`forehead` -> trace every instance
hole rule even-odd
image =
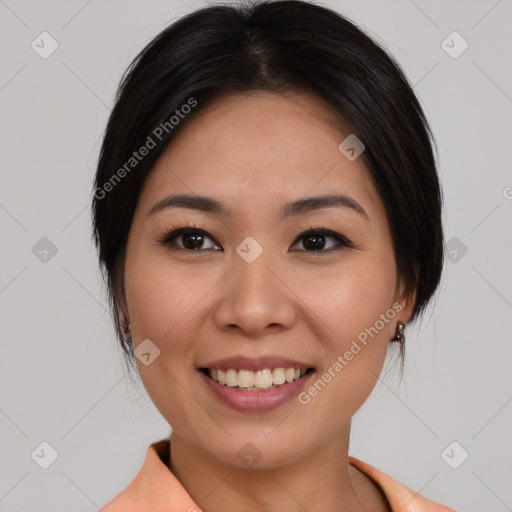
[[[310,195],[341,193],[351,196],[370,214],[379,214],[375,210],[382,206],[361,158],[350,161],[338,149],[339,144],[350,134],[339,117],[324,103],[312,96],[297,93],[277,94],[257,92],[241,94],[225,94],[200,111],[185,125],[159,159],[147,180],[139,201],[147,212],[155,202],[170,193],[187,193],[214,197],[233,206],[233,210],[252,216],[259,205],[265,204],[267,210],[275,204]]]

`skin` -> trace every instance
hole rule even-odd
[[[170,468],[201,508],[208,512],[224,511],[229,504],[237,511],[389,510],[387,502],[373,481],[347,463],[351,419],[372,391],[382,368],[389,340],[394,336],[397,320],[408,323],[415,300],[402,294],[399,286],[390,231],[384,206],[360,158],[350,162],[337,147],[349,133],[320,99],[304,94],[273,94],[261,92],[221,96],[187,123],[155,165],[141,192],[128,238],[125,268],[126,314],[131,324],[134,348],[147,337],[161,350],[160,356],[147,367],[137,359],[139,374],[151,400],[172,427]],[[238,412],[219,402],[206,386],[195,368],[205,362],[236,355],[278,355],[310,363],[320,377],[366,328],[374,324],[396,302],[404,308],[306,406],[294,399],[271,411],[256,413]],[[289,201],[326,193],[344,193],[358,202],[368,214],[368,219],[348,208],[330,207],[279,220],[280,207]],[[221,200],[232,212],[231,217],[185,208],[175,208],[148,215],[153,205],[170,194],[191,193]],[[183,250],[183,235],[167,246],[157,243],[178,223],[192,223],[209,233],[201,250]],[[328,251],[340,242],[328,236],[323,253],[304,248],[305,239],[297,238],[311,227],[329,229],[351,241],[357,247]],[[237,246],[250,235],[264,248],[262,254],[250,265],[236,253]],[[250,441],[262,454],[257,464],[249,469],[236,457],[239,450]]]

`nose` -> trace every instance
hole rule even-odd
[[[270,265],[269,261],[262,256],[249,264],[241,258],[235,258],[234,266],[219,284],[221,288],[221,293],[214,312],[214,320],[218,329],[232,332],[238,330],[250,337],[259,337],[270,334],[274,334],[286,329],[290,329],[296,320],[295,296],[276,264]]]

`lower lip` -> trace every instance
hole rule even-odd
[[[242,391],[235,388],[220,384],[207,376],[203,371],[198,371],[207,385],[214,395],[227,405],[236,410],[246,412],[262,412],[277,408],[298,395],[309,379],[315,372],[311,371],[296,381],[286,383],[268,391]]]

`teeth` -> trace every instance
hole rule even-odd
[[[233,387],[238,386],[238,373],[236,370],[232,369],[228,369],[226,373],[225,382],[226,386]]]
[[[243,390],[250,391],[274,389],[277,386],[297,380],[306,374],[307,369],[283,368],[265,369],[256,371],[246,370],[247,369],[238,370],[230,368],[226,370],[214,369],[208,369],[208,374],[213,380],[229,387],[238,387]]]
[[[268,369],[260,370],[255,372],[254,383],[255,387],[262,389],[268,388],[273,385],[272,375],[272,371]]]
[[[246,388],[253,387],[255,384],[255,377],[254,372],[247,370],[240,370],[238,376],[238,386],[241,387]]]
[[[284,384],[285,380],[285,370],[282,368],[277,368],[273,370],[272,374],[272,378],[273,384],[278,385]]]

